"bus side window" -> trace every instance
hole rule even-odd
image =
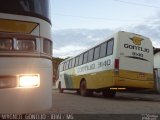
[[[75,65],[75,58],[73,58],[72,63],[72,69]]]
[[[72,60],[73,59],[69,60],[69,70],[72,66]]]
[[[60,64],[60,68],[59,70],[60,72],[64,69],[62,69],[63,64]]]
[[[77,56],[76,59],[75,66],[78,66],[79,56]]]
[[[107,51],[107,56],[114,54],[113,53],[113,48],[114,42],[112,38],[109,42],[108,40]]]
[[[63,70],[66,70],[66,61],[63,66]]]
[[[107,56],[106,55],[107,46],[107,42],[106,42],[102,44],[101,43],[100,52],[100,58]]]
[[[100,46],[99,46],[95,48],[94,55],[94,60],[97,60],[99,58],[100,54]]]
[[[69,61],[67,61],[66,68],[67,70],[69,67]]]
[[[92,50],[89,50],[88,55],[88,62],[89,62],[93,61],[93,57],[94,49],[90,49]]]
[[[84,64],[88,62],[88,51],[85,53],[84,54],[83,64]]]
[[[83,61],[83,53],[82,53],[79,58],[79,65],[82,65]]]
[[[62,63],[61,67],[61,71],[65,70],[63,69],[64,63]]]

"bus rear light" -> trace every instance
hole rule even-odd
[[[114,65],[115,71],[119,71],[119,59],[115,59],[115,61]]]
[[[13,43],[11,39],[0,39],[0,50],[12,50],[13,48]]]
[[[110,90],[126,90],[126,88],[110,88]]]
[[[0,89],[7,88],[12,88],[17,87],[17,80],[15,76],[0,76]]]
[[[35,51],[36,49],[36,44],[35,40],[15,40],[17,41],[17,45],[16,49],[18,50],[27,51]]]
[[[32,87],[38,87],[40,84],[40,79],[39,75],[20,75],[19,78],[19,87],[29,88]]]
[[[44,39],[43,42],[43,52],[50,55],[52,54],[52,42],[50,40],[46,39]]]
[[[143,73],[139,73],[139,77],[145,77],[145,74]]]

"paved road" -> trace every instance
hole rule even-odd
[[[97,94],[92,97],[83,97],[79,95],[76,94],[76,92],[65,91],[65,93],[59,93],[58,91],[54,90],[53,91],[53,105],[52,109],[48,111],[44,111],[44,113],[63,113],[82,114],[141,114],[145,113],[156,114],[160,114],[160,94],[147,94],[127,93],[117,93],[115,98],[105,98],[103,97],[99,94]]]

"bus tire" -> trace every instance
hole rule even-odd
[[[80,90],[78,88],[77,93],[79,96],[80,94]]]
[[[93,95],[93,91],[92,90],[88,90],[87,88],[87,84],[85,80],[83,80],[82,82],[81,80],[80,87],[80,95],[84,96],[85,97],[92,96]]]
[[[58,87],[60,93],[63,93],[63,89],[61,87],[61,82],[59,82]]]
[[[110,90],[103,90],[102,93],[104,97],[112,98],[115,97],[116,93],[116,91]]]

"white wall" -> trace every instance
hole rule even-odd
[[[159,52],[155,54],[154,57],[154,68],[160,68],[160,52]]]
[[[160,52],[159,52],[155,54],[154,57],[154,68],[159,68],[159,69],[156,70],[156,86],[157,92],[159,92],[160,93]]]

